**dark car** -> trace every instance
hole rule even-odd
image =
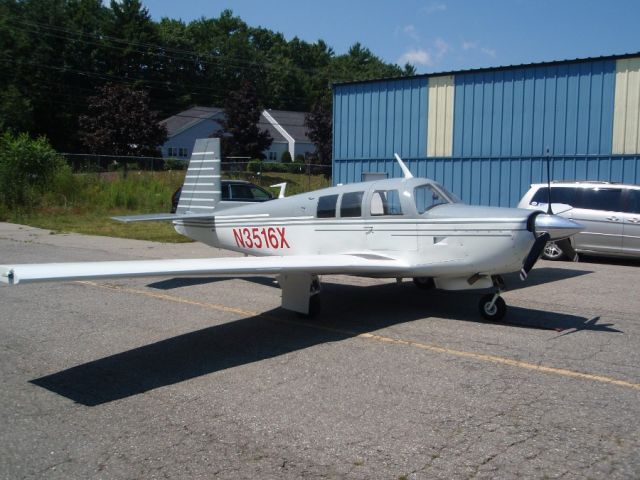
[[[221,180],[221,201],[253,202],[262,202],[270,200],[274,198],[270,192],[256,185],[246,181],[240,180]],[[176,212],[182,188],[182,186],[176,190],[172,196],[172,203],[171,214]]]

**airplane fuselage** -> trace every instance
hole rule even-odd
[[[400,271],[374,275],[389,277],[440,277],[440,287],[447,288],[447,279],[455,284],[452,288],[462,288],[454,278],[469,276],[469,272],[478,273],[487,279],[473,288],[488,286],[490,275],[518,271],[535,238],[526,225],[531,212],[526,210],[469,206],[452,202],[443,192],[437,191],[444,203],[433,205],[417,205],[416,194],[425,186],[438,190],[438,185],[425,179],[412,178],[371,182],[334,187],[254,205],[234,207],[220,211],[214,219],[203,221],[196,220],[176,222],[176,231],[206,244],[255,256],[351,254],[388,255],[403,261],[408,266]],[[376,198],[383,191],[386,198],[393,197],[395,204],[392,211],[376,209]],[[343,201],[359,196],[360,210],[344,208]],[[330,212],[319,210],[324,198],[336,199]]]

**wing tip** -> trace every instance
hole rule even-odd
[[[13,268],[4,266],[0,266],[0,282],[5,283],[11,285],[18,283],[16,280],[15,275]]]

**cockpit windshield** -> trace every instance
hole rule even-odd
[[[421,185],[414,189],[414,199],[417,211],[420,215],[436,206],[449,203],[459,203],[460,199],[454,194],[446,190],[443,186],[434,183]]]

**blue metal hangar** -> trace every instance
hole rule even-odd
[[[440,182],[470,204],[515,206],[531,183],[546,182],[546,153],[550,155],[552,180],[594,180],[640,184],[640,53],[623,55],[471,70],[337,84],[333,85],[333,184],[357,182],[373,178],[402,176],[393,156],[396,152],[406,161],[414,175],[428,177]]]

